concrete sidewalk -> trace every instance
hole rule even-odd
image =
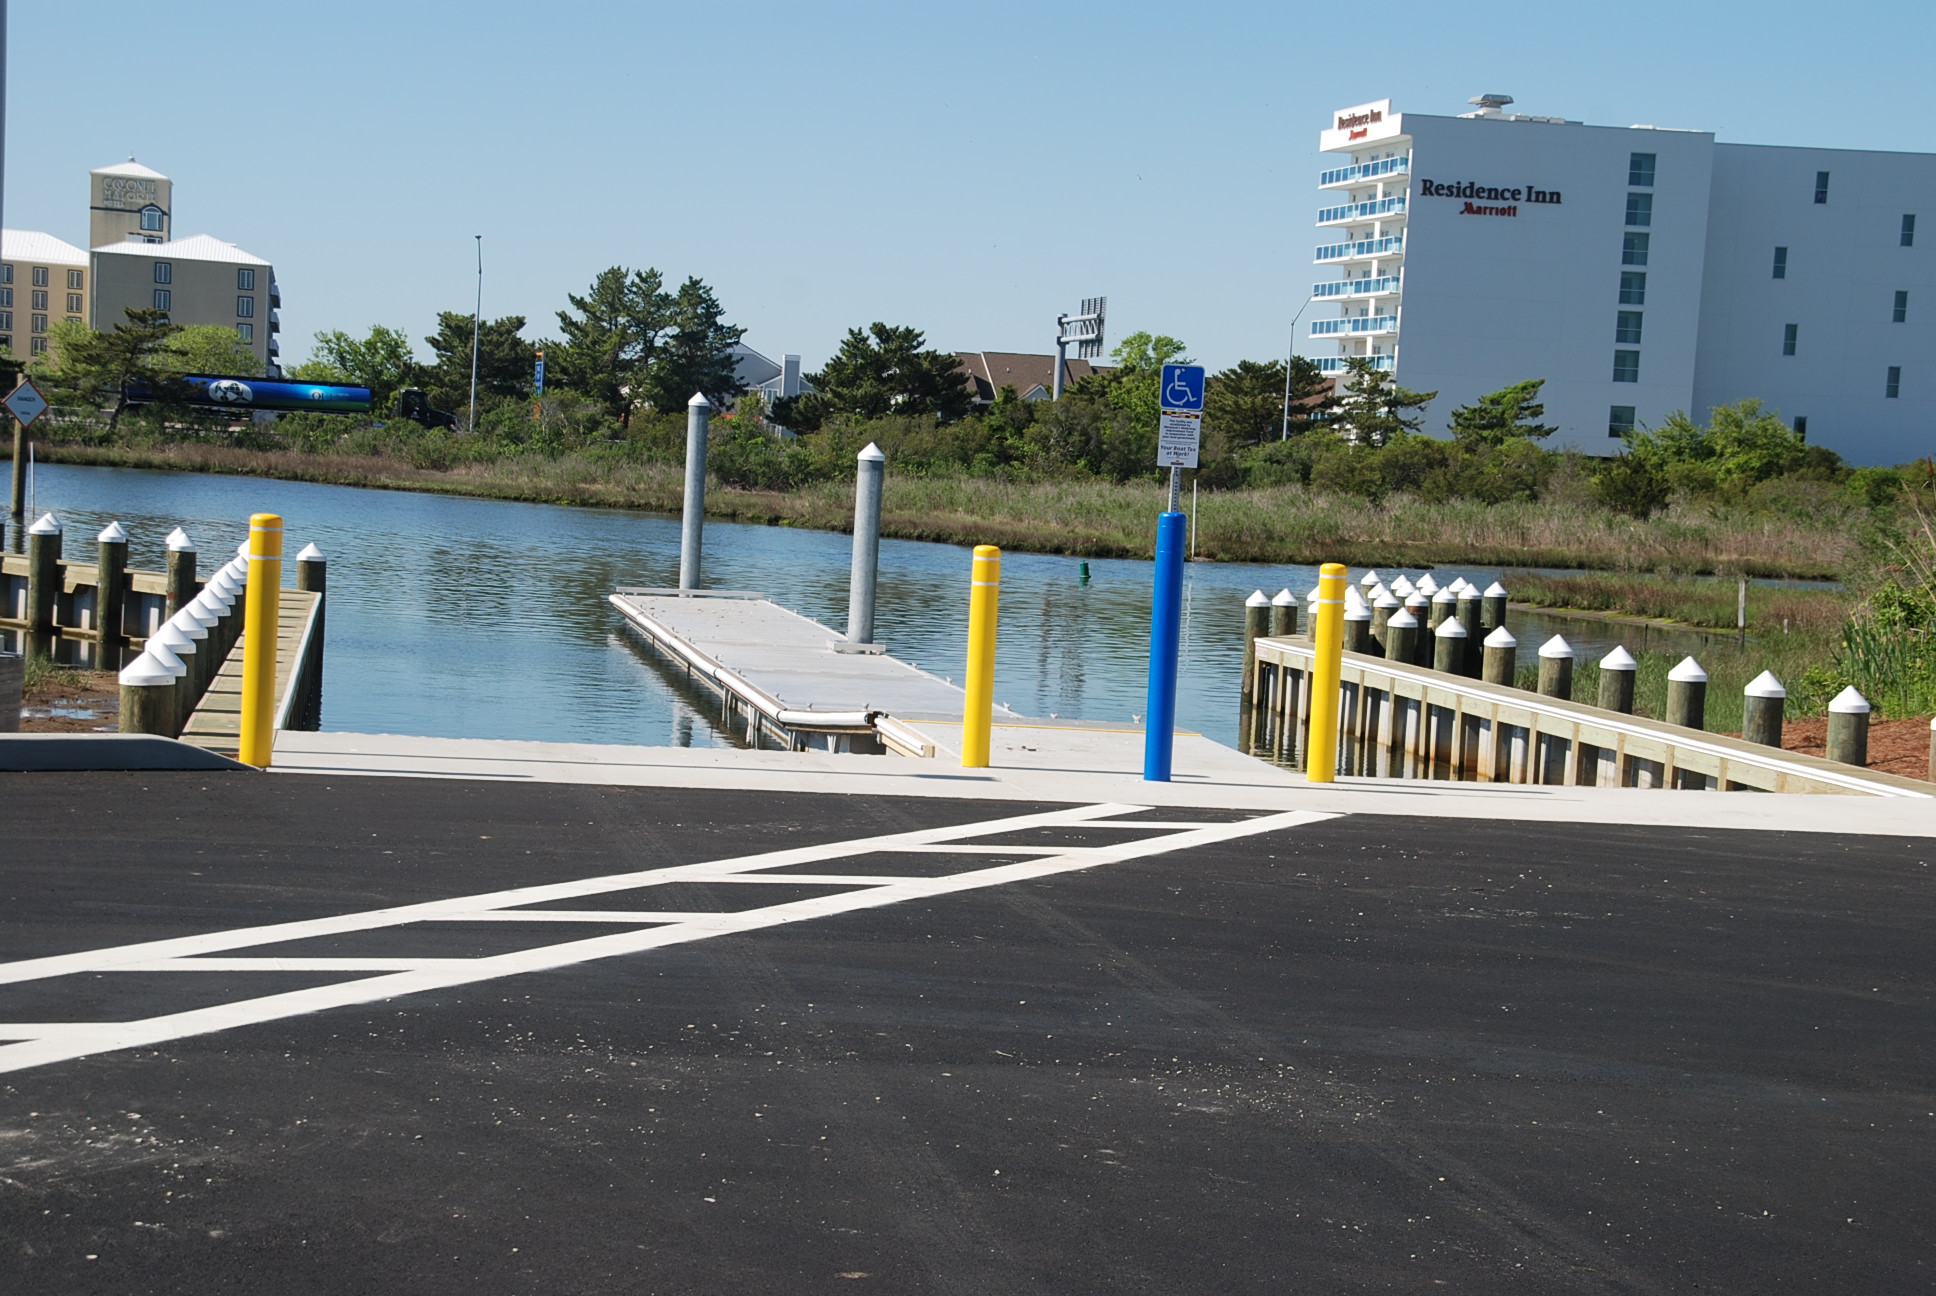
[[[1042,723],[995,726],[991,769],[965,770],[958,765],[959,725],[923,721],[916,724],[943,752],[933,759],[744,750],[549,743],[333,733],[279,733],[274,766],[279,773],[386,775],[668,788],[1037,801],[1102,802],[1260,810],[1306,809],[1340,813],[1532,822],[1936,836],[1936,802],[1850,796],[1814,796],[1346,779],[1324,788],[1307,783],[1302,775],[1238,753],[1199,735],[1177,735],[1174,782],[1159,785],[1141,780],[1144,738],[1140,731]]]

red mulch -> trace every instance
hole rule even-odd
[[[1874,720],[1869,733],[1868,768],[1897,776],[1925,780],[1929,779],[1930,725],[1928,719]],[[1825,757],[1827,721],[1826,716],[1786,721],[1783,731],[1783,749],[1819,757]]]

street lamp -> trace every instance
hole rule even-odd
[[[1315,292],[1306,298],[1291,322],[1289,348],[1287,355],[1286,373],[1283,403],[1283,413],[1280,440],[1288,440],[1289,406],[1293,363],[1295,356],[1296,327],[1304,311],[1316,298]]]
[[[478,322],[484,318],[484,234],[471,234],[478,242],[478,303],[470,315],[470,432],[478,431]],[[1290,327],[1298,327],[1294,319]]]

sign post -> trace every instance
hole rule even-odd
[[[24,505],[28,471],[26,431],[47,411],[48,403],[32,382],[23,375],[19,384],[2,402],[15,421],[13,440],[13,472],[9,516],[12,537],[17,551],[24,545]]]
[[[1201,365],[1165,364],[1160,375],[1158,465],[1170,467],[1169,508],[1158,517],[1152,596],[1151,650],[1146,710],[1145,781],[1171,781],[1179,661],[1184,563],[1189,545],[1186,516],[1180,511],[1181,470],[1198,465],[1206,373]]]

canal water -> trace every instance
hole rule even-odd
[[[132,532],[131,565],[158,571],[166,533],[179,524],[195,539],[206,571],[234,552],[252,511],[284,515],[290,552],[314,541],[329,558],[329,606],[322,728],[335,731],[657,745],[741,745],[717,725],[717,708],[627,632],[605,597],[619,585],[676,585],[680,523],[663,514],[508,502],[210,475],[44,465],[35,474],[36,507],[63,519],[68,557],[91,555],[94,532],[116,518]],[[1145,713],[1151,563],[1119,560],[1082,559],[1011,552],[1004,555],[995,699],[1025,714],[1129,723]],[[1178,724],[1230,745],[1236,742],[1243,602],[1253,589],[1307,591],[1317,577],[1309,566],[1204,563],[1187,568]],[[845,627],[851,540],[845,534],[708,521],[704,576],[707,587],[758,591],[837,630]],[[970,556],[967,547],[885,539],[881,544],[877,636],[893,654],[958,683],[963,669]],[[1530,657],[1529,637],[1562,631],[1585,654],[1602,654],[1621,637],[1617,628],[1514,613],[1513,628]],[[1488,583],[1498,572],[1460,568],[1468,578]],[[1162,492],[1151,488],[1152,529]]]

